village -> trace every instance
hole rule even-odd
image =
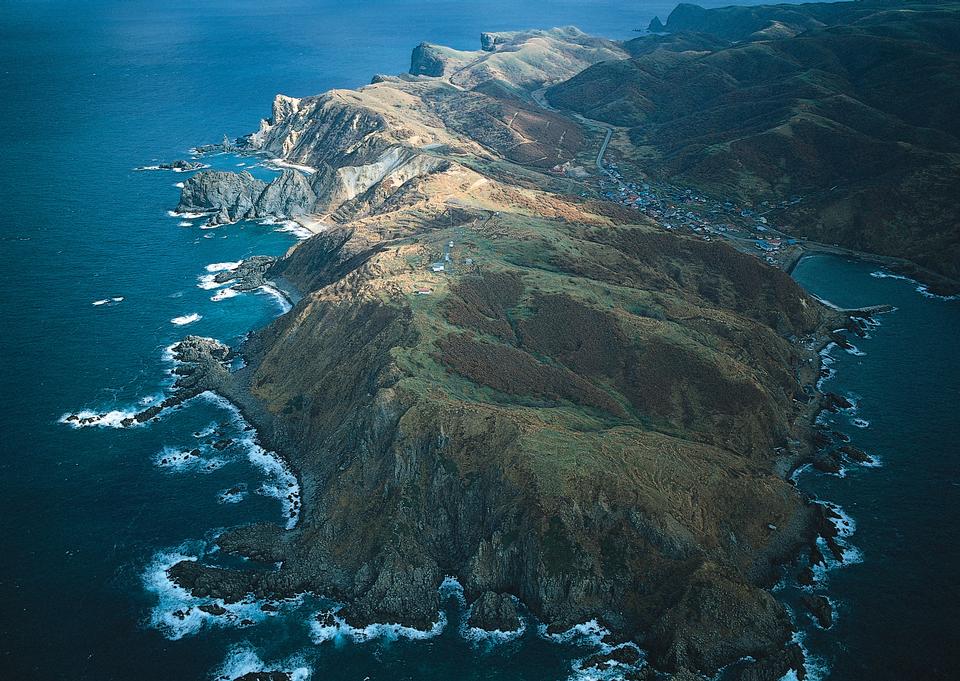
[[[598,192],[605,199],[641,212],[652,219],[664,229],[673,232],[688,232],[706,241],[718,238],[727,240],[740,250],[756,255],[772,265],[783,267],[789,259],[789,247],[797,244],[798,240],[782,232],[768,221],[767,215],[778,208],[782,209],[801,202],[799,195],[775,204],[765,201],[754,208],[740,207],[731,202],[711,199],[693,189],[677,187],[668,183],[648,181],[637,182],[625,177],[616,163],[603,164],[598,157],[598,167],[605,176],[599,179]]]

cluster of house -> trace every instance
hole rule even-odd
[[[755,247],[765,254],[767,262],[773,262],[771,255],[785,246],[796,244],[796,240],[772,235],[773,228],[763,214],[777,208],[785,208],[803,201],[801,197],[795,196],[775,204],[765,201],[752,208],[739,208],[729,201],[711,200],[691,189],[680,188],[665,183],[635,182],[624,178],[616,163],[607,163],[606,170],[607,179],[600,179],[600,192],[606,199],[639,211],[652,218],[668,231],[687,230],[699,235],[704,241],[710,241],[713,235],[755,239]]]

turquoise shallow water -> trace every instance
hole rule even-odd
[[[373,73],[405,70],[413,44],[424,39],[472,49],[480,31],[574,23],[590,31],[620,38],[670,7],[661,3],[578,2],[205,2],[12,2],[0,14],[0,118],[4,135],[0,236],[0,538],[0,666],[6,679],[191,679],[208,677],[229,660],[237,670],[258,658],[310,667],[322,679],[564,679],[581,649],[543,641],[531,629],[522,640],[484,651],[458,637],[455,604],[445,634],[427,641],[313,642],[306,620],[319,604],[305,600],[281,616],[258,615],[253,627],[191,630],[187,622],[172,629],[154,618],[176,609],[174,594],[149,578],[171,552],[197,556],[217,529],[254,520],[282,520],[278,500],[257,491],[276,481],[251,462],[243,446],[217,453],[204,445],[200,463],[180,469],[157,463],[208,438],[192,435],[215,426],[236,437],[243,434],[227,409],[201,399],[146,428],[73,430],[57,422],[64,412],[132,408],[169,384],[163,349],[189,332],[233,341],[281,312],[273,297],[253,294],[212,302],[214,292],[196,286],[210,264],[285,251],[295,238],[272,227],[248,222],[207,232],[170,215],[183,174],[135,171],[137,167],[183,157],[190,146],[252,131],[277,91],[297,96],[364,84]],[[841,481],[802,478],[802,483],[850,508],[859,525],[852,542],[863,546],[864,562],[829,577],[846,601],[836,636],[811,633],[807,642],[846,678],[904,668],[913,659],[902,638],[921,648],[935,670],[951,669],[948,633],[935,618],[954,597],[943,558],[956,557],[944,518],[956,509],[955,421],[948,407],[956,396],[956,370],[946,338],[957,336],[956,306],[921,298],[903,281],[876,279],[843,263],[804,261],[796,274],[807,286],[835,286],[837,296],[862,292],[865,302],[893,302],[902,307],[863,346],[866,358],[838,357],[839,382],[864,379],[862,412],[872,426],[856,434],[865,448],[883,450],[884,468],[853,472]],[[238,503],[220,503],[221,492],[245,484]],[[224,155],[210,161],[227,169],[247,160]],[[201,319],[179,327],[170,320],[196,313]],[[92,305],[117,296],[122,302]]]

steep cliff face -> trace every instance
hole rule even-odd
[[[449,155],[488,159],[502,158],[547,168],[573,159],[583,140],[577,126],[534,105],[526,90],[568,77],[595,61],[627,56],[617,44],[568,28],[513,33],[485,34],[484,45],[497,47],[495,51],[462,52],[424,43],[413,51],[411,73],[429,75],[436,79],[382,78],[361,90],[334,90],[315,97],[296,98],[280,95],[275,98],[271,118],[262,121],[259,130],[242,140],[241,150],[264,153],[315,171],[307,178],[287,173],[266,188],[248,175],[218,172],[199,175],[184,188],[178,210],[216,211],[210,222],[217,224],[248,218],[275,216],[295,217],[315,212],[340,222],[385,210],[385,206],[408,201],[418,182],[452,167]],[[467,94],[462,90],[484,86],[488,89]]]
[[[244,219],[275,218],[292,218],[312,212],[317,205],[317,198],[304,176],[296,171],[286,170],[268,184],[255,178],[247,172],[237,173],[218,171],[202,171],[185,181],[177,208],[178,212],[198,212],[212,213],[208,224],[225,224]]]
[[[626,55],[618,43],[586,34],[572,26],[545,30],[492,33],[482,33],[480,37],[481,49],[477,51],[461,51],[422,42],[412,53],[410,74],[437,77],[447,77],[451,83],[468,90],[488,81],[499,81],[519,88],[530,89],[571,77],[591,64],[610,59],[622,59]]]

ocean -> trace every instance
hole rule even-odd
[[[673,5],[659,2],[545,1],[138,2],[6,0],[0,18],[0,118],[5,156],[0,166],[3,207],[0,225],[0,538],[0,669],[2,678],[126,680],[230,678],[257,666],[296,669],[317,679],[565,679],[585,647],[543,639],[532,624],[520,639],[494,645],[463,638],[455,589],[448,600],[448,626],[435,638],[413,641],[389,631],[368,641],[328,640],[308,623],[318,604],[309,597],[273,613],[245,604],[228,626],[217,626],[189,609],[189,598],[164,580],[162,569],[178,556],[203,556],[218,529],[258,520],[283,522],[285,473],[257,448],[235,413],[219,402],[199,397],[150,426],[71,428],[60,419],[79,410],[129,412],[155,400],[172,381],[166,348],[189,332],[234,342],[284,311],[284,302],[266,291],[222,298],[208,282],[212,272],[253,254],[280,255],[298,238],[281,226],[247,223],[203,231],[199,220],[171,215],[184,174],[139,168],[185,157],[190,147],[253,131],[277,92],[298,96],[367,83],[373,74],[405,71],[414,44],[426,40],[472,50],[482,31],[573,24],[593,33],[628,39],[656,13],[664,19]],[[802,262],[795,275],[806,287],[841,304],[887,302],[898,306],[860,346],[865,356],[837,354],[834,390],[858,393],[858,413],[870,427],[848,428],[856,444],[881,457],[880,468],[850,470],[843,479],[801,474],[800,485],[846,508],[858,525],[849,542],[861,552],[863,562],[829,573],[830,593],[840,601],[838,624],[829,633],[806,628],[805,645],[838,679],[904,678],[923,668],[929,678],[959,666],[949,616],[956,599],[956,535],[946,521],[957,509],[956,370],[951,340],[958,331],[957,303],[924,298],[910,282],[872,277],[870,265],[811,258]],[[221,155],[209,161],[224,169],[246,168],[266,179],[276,171],[245,158]],[[220,438],[236,441],[221,451],[210,444]]]

